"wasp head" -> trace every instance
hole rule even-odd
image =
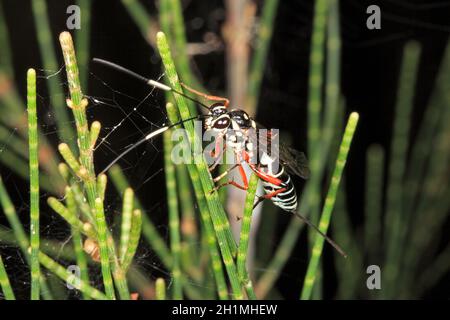
[[[208,130],[223,131],[227,130],[231,123],[231,121],[230,116],[229,116],[225,106],[221,103],[217,103],[212,105],[209,109],[210,110],[208,116],[208,117],[205,122],[205,128]]]
[[[228,113],[232,121],[233,125],[233,129],[248,129],[252,127],[254,127],[254,122],[246,112],[240,109],[236,109],[232,110]]]

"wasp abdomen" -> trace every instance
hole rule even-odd
[[[284,172],[284,168],[280,168],[282,169],[276,177],[282,181],[282,184],[276,185],[267,181],[262,180],[263,187],[266,194],[269,195],[275,193],[275,195],[270,198],[275,205],[287,211],[294,211],[297,207],[297,197],[295,188],[289,175]],[[285,189],[284,191],[277,193],[280,189]]]

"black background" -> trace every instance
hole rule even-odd
[[[342,91],[347,101],[347,114],[354,110],[360,112],[360,123],[353,144],[346,169],[347,201],[355,228],[361,225],[364,200],[365,151],[369,144],[378,143],[384,146],[388,156],[398,77],[403,47],[407,40],[415,39],[423,45],[414,105],[412,135],[413,139],[430,95],[449,32],[450,1],[435,1],[438,5],[429,7],[430,1],[379,1],[341,0],[342,60]],[[285,1],[281,0],[277,16],[256,117],[263,125],[287,131],[295,138],[294,143],[299,150],[306,150],[306,112],[309,48],[313,6],[312,1]],[[91,56],[100,57],[116,62],[150,77],[162,74],[158,56],[142,37],[139,31],[119,1],[92,1]],[[25,97],[25,74],[28,67],[42,68],[29,1],[3,0],[3,4],[9,29],[17,85],[22,96]],[[146,183],[141,183],[161,168],[163,155],[150,146],[141,148],[120,163],[128,169],[127,174],[132,177],[147,208],[154,208],[151,214],[157,225],[165,225],[164,175],[160,173]],[[203,33],[210,31],[219,34],[224,20],[224,4],[220,1],[183,1],[188,41],[201,41]],[[109,97],[112,93],[94,77],[98,77],[113,87],[139,100],[148,93],[148,89],[140,83],[97,65],[91,65],[89,70],[96,76],[91,76],[86,94],[98,97]],[[223,51],[195,57],[196,72],[209,92],[225,93],[225,57]],[[301,237],[295,254],[287,265],[277,285],[284,298],[297,298],[306,263],[305,257],[298,253],[305,249],[300,242],[306,240]],[[100,148],[96,154],[96,168],[101,169],[121,150],[139,138],[140,134],[131,123],[125,122],[108,140],[110,148]],[[70,1],[48,1],[51,26],[61,67],[63,63],[56,36],[65,29],[66,9]],[[27,188],[26,184],[3,167],[0,172],[5,179],[14,201],[20,206]],[[97,106],[89,110],[90,119],[98,119],[104,124],[112,126],[124,118],[120,110]],[[148,107],[139,111],[153,121],[159,123],[165,122],[159,106],[163,106],[162,93],[147,100]],[[366,26],[366,7],[371,4],[378,4],[382,11],[382,30],[368,30]],[[326,276],[325,298],[332,298],[335,288],[331,255],[325,254]],[[447,297],[448,286],[444,282],[428,293],[426,297]],[[38,88],[43,105],[48,107],[49,102],[44,79],[40,79]],[[56,135],[52,133],[51,119],[46,119],[50,139],[57,143]],[[152,14],[158,12],[153,1],[146,1],[145,5]],[[279,234],[280,238],[288,220],[287,216],[280,219]],[[143,131],[149,128],[148,123],[135,119]],[[193,22],[199,16],[205,21],[198,29]],[[42,109],[40,119],[46,118],[48,110]]]

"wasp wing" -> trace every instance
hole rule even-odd
[[[277,142],[278,146],[278,155],[280,164],[284,166],[289,174],[297,175],[304,179],[308,179],[310,175],[310,171],[307,158],[304,153],[297,150],[293,148],[287,146],[281,142]],[[257,144],[266,146],[265,150],[270,150],[270,146],[274,143],[274,138],[278,135],[274,135],[270,130],[268,130],[257,122],[257,129],[259,138],[262,133],[261,129],[267,130],[265,135],[267,139],[262,139],[258,138]]]
[[[310,175],[310,171],[307,158],[304,153],[297,150],[284,145],[280,143],[279,149],[280,157],[280,161],[285,167],[288,172],[289,173],[297,175],[305,179],[308,179]]]

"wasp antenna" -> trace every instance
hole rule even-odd
[[[145,142],[149,140],[159,134],[160,134],[169,129],[168,125],[159,129],[147,135],[143,138],[124,151],[120,154],[103,169],[99,174],[99,175],[104,173],[107,171],[116,163],[127,154]]]
[[[172,91],[177,92],[174,89],[166,85],[151,79],[150,78],[147,82],[147,84],[158,88],[165,91]]]
[[[290,212],[303,221],[310,227],[312,228],[317,232],[334,248],[345,258],[349,257],[348,256],[342,248],[338,245],[330,238],[322,232],[320,231],[318,227],[314,225],[311,221],[302,215],[297,212],[293,211]]]
[[[93,58],[92,61],[96,63],[102,64],[106,66],[116,70],[133,77],[137,79],[146,83],[147,83],[151,80],[137,73],[117,64],[103,59],[97,58]]]
[[[146,136],[121,153],[102,170],[99,174],[99,175],[106,172],[107,171],[116,163],[127,154],[145,142],[150,140],[163,133],[169,129],[181,124],[185,122],[197,119],[201,119],[206,117],[209,115],[199,115],[194,117],[193,117],[182,120],[175,123],[160,128],[147,134]]]
[[[102,64],[116,70],[133,77],[139,80],[144,82],[149,85],[157,88],[164,91],[171,91],[184,97],[196,103],[209,110],[209,107],[198,100],[194,99],[187,95],[182,92],[178,91],[171,87],[155,80],[147,78],[118,64],[103,59],[97,58],[93,58],[92,61],[96,63]]]

